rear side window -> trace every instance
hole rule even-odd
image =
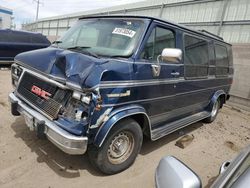
[[[42,43],[43,45],[43,43],[47,44],[48,42],[46,38],[42,35],[38,34],[40,35],[34,35],[31,37],[32,41],[32,43]]]
[[[185,36],[184,40],[185,56],[185,77],[188,78],[199,78],[206,77],[208,74],[209,54],[208,56],[208,42],[205,40],[200,39],[192,36],[186,35]]]
[[[11,40],[12,42],[21,43],[31,43],[31,39],[30,35],[20,32],[14,32],[9,36],[11,36]]]
[[[166,48],[175,48],[175,36],[172,30],[166,29],[159,27],[157,27],[153,29],[147,41],[141,54],[141,59],[144,59],[152,61],[156,61],[158,56],[161,54],[163,49]]]
[[[215,48],[216,64],[216,76],[220,76],[227,75],[229,72],[229,61],[227,49],[226,47],[221,45],[215,44]]]
[[[0,42],[9,42],[10,38],[9,40],[9,34],[6,32],[1,32],[0,35]]]

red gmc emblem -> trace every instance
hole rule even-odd
[[[34,85],[33,85],[31,89],[31,92],[47,100],[47,98],[48,100],[51,95],[50,93],[45,91],[38,87]]]

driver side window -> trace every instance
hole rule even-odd
[[[158,56],[161,54],[163,49],[166,48],[175,48],[175,39],[174,32],[168,29],[166,29],[159,27],[157,27],[153,29],[149,37],[146,42],[143,50],[140,56],[141,59],[143,59],[151,61],[156,61]]]

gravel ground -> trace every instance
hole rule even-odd
[[[134,165],[127,170],[118,174],[110,176],[105,176],[94,169],[89,163],[87,156],[71,156],[62,152],[46,140],[41,140],[37,139],[34,132],[30,132],[26,126],[22,117],[13,117],[10,113],[10,107],[8,103],[8,94],[12,89],[9,70],[0,70],[0,115],[1,119],[0,124],[0,187],[40,187],[44,188],[53,187],[106,187],[110,188],[115,187],[123,188],[132,187],[137,187],[150,188],[154,187],[154,173],[159,161],[163,156],[170,155],[176,156],[196,172],[201,178],[204,187],[208,187],[208,183],[213,177],[217,176],[220,165],[226,160],[233,158],[239,151],[250,143],[250,114],[228,106],[223,107],[214,123],[210,124],[204,124],[200,122],[191,125],[181,130],[154,142],[145,139],[142,148],[142,149]],[[193,135],[194,139],[186,148],[182,149],[175,145],[176,141],[184,134]]]

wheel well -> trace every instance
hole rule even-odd
[[[226,102],[226,96],[227,95],[223,94],[219,96],[220,104],[220,108],[222,108],[223,104],[227,103]]]
[[[127,118],[130,118],[136,121],[140,126],[143,132],[143,134],[149,137],[150,137],[150,129],[149,125],[150,126],[148,121],[149,121],[145,114],[134,114],[136,115],[132,115]]]

